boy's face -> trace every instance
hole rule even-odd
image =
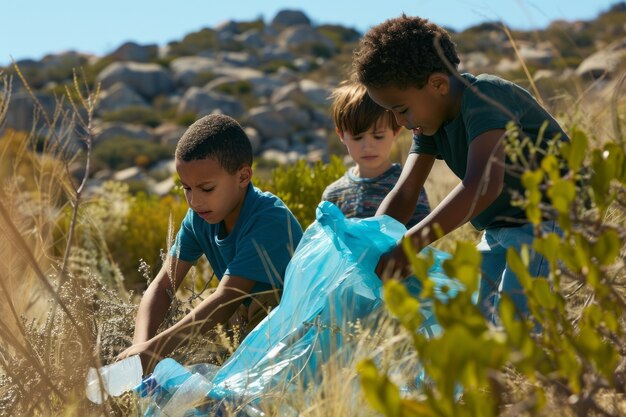
[[[198,160],[186,161],[176,160],[176,167],[184,192],[189,207],[210,224],[217,224],[224,220],[227,232],[231,231],[235,224],[239,214],[252,173],[250,166],[243,166],[235,174],[231,174],[223,168],[216,158],[206,158]]]
[[[442,88],[442,83],[434,83],[430,80],[423,88],[409,87],[401,89],[395,86],[390,86],[379,88],[368,88],[368,93],[374,102],[386,109],[392,111],[398,123],[416,134],[434,135],[443,124],[448,112],[446,99],[447,93],[447,84]]]
[[[372,178],[382,174],[389,168],[390,164],[389,156],[391,151],[391,148],[399,132],[395,132],[386,124],[380,120],[366,131],[356,134],[346,131],[342,133],[337,132],[345,145],[350,155],[357,165],[359,170],[359,176],[367,178]]]

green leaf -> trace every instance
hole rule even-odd
[[[543,171],[547,174],[551,181],[555,181],[559,178],[560,174],[559,169],[559,164],[557,158],[553,155],[546,155],[543,159],[541,163],[541,167]]]
[[[380,375],[374,363],[370,358],[359,363],[357,367],[360,377],[361,383],[365,396],[369,403],[375,410],[384,414],[389,417],[401,417],[401,400],[399,390],[388,378],[385,374]]]
[[[413,332],[417,330],[422,321],[422,317],[419,311],[419,301],[410,295],[403,284],[395,280],[388,280],[384,285],[384,299],[387,307],[392,315],[398,318],[404,327]]]
[[[535,239],[533,243],[533,248],[538,252],[544,256],[550,263],[554,265],[560,259],[561,253],[561,240],[560,236],[555,233],[550,233],[543,237]]]
[[[459,241],[456,246],[452,258],[445,260],[442,265],[444,270],[448,276],[457,278],[463,285],[469,294],[476,290],[478,283],[478,279],[481,268],[481,255],[473,242],[465,242]]]
[[[547,194],[551,198],[553,206],[561,213],[569,213],[570,205],[576,195],[576,189],[574,184],[571,180],[560,179],[548,188]]]
[[[588,139],[586,134],[581,130],[575,129],[570,137],[570,144],[568,152],[564,152],[564,154],[567,153],[566,158],[570,169],[575,172],[579,170],[581,166],[587,151],[588,143]]]
[[[533,280],[532,290],[534,295],[540,304],[545,308],[549,310],[556,308],[556,297],[546,280],[542,278],[537,278]]]
[[[593,244],[592,249],[593,254],[598,260],[601,265],[611,265],[619,254],[622,245],[618,233],[612,229],[608,229],[598,237],[597,241]]]

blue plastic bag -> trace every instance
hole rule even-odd
[[[335,205],[323,201],[317,208],[317,220],[306,231],[287,269],[281,302],[244,340],[227,362],[211,376],[206,394],[210,399],[234,401],[241,404],[275,389],[287,389],[295,381],[304,386],[321,377],[318,367],[343,348],[342,354],[350,354],[345,338],[353,323],[370,315],[382,306],[382,283],[374,271],[380,256],[392,248],[405,233],[407,228],[387,215],[364,219],[347,219]],[[453,297],[460,287],[447,278],[441,269],[441,262],[448,255],[433,249],[436,262],[428,273],[435,282],[435,293],[438,298]],[[440,330],[425,301],[422,310],[425,320],[421,330],[431,336],[439,334]],[[419,281],[413,278],[406,281],[407,288],[416,295],[420,290]],[[444,285],[449,289],[445,293],[439,290]]]

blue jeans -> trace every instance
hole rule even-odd
[[[533,250],[532,245],[534,238],[534,231],[532,223],[517,227],[505,227],[485,230],[477,247],[482,255],[482,274],[479,287],[478,306],[486,317],[495,323],[498,315],[499,301],[499,294],[506,293],[513,301],[519,316],[528,316],[529,313],[526,294],[517,277],[509,268],[506,261],[507,248],[512,247],[519,253],[523,244],[528,246],[530,258],[529,263],[529,272],[532,277],[547,277],[549,272],[549,264],[543,255]],[[555,221],[547,221],[540,224],[541,232],[546,233],[554,232],[562,236],[562,232]]]

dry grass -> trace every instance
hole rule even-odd
[[[78,193],[80,185],[74,183],[67,170],[72,162],[68,146],[76,141],[75,132],[78,125],[88,132],[88,121],[77,120],[73,111],[60,111],[54,115],[39,115],[44,127],[25,134],[10,133],[0,148],[0,235],[0,258],[0,369],[0,416],[31,415],[44,416],[137,415],[143,405],[132,394],[109,400],[102,406],[93,406],[84,398],[84,380],[87,368],[111,359],[130,342],[136,306],[131,295],[125,291],[101,237],[96,232],[85,247],[73,247],[70,231],[58,229],[58,213],[80,203]],[[338,355],[322,367],[318,384],[267,394],[267,415],[288,415],[289,410],[296,410],[300,416],[361,416],[376,415],[367,405],[358,385],[356,365],[361,359],[374,356],[399,385],[409,384],[418,363],[409,339],[392,319],[383,318],[376,327],[356,326],[352,336],[356,339],[353,354],[347,359]],[[591,86],[577,98],[563,98],[555,112],[566,127],[576,125],[587,131],[597,143],[616,139],[613,126],[614,115],[605,109],[614,107],[623,119],[624,102],[615,99],[614,92],[620,84],[615,79],[603,87]],[[425,188],[434,208],[459,181],[442,162],[436,162]],[[511,403],[503,408],[503,415],[518,415],[516,404],[532,391],[533,382],[509,372],[507,382],[511,389]],[[206,339],[197,339],[175,354],[178,358],[192,362],[218,360],[202,350]],[[466,225],[437,242],[435,246],[450,251],[457,240],[476,241],[479,233]],[[598,395],[600,401],[615,415],[626,414],[626,408],[622,395],[602,390]],[[574,415],[556,394],[549,398],[542,415]],[[590,294],[572,289],[570,300],[573,320]],[[10,93],[7,83],[0,83],[0,125]],[[42,136],[52,159],[29,152]],[[397,145],[397,160],[408,153],[410,138],[406,132]],[[612,212],[606,220],[617,225],[626,223],[624,212]],[[172,321],[182,314],[191,294],[178,295],[185,300],[171,316]],[[237,344],[221,332],[221,345],[232,351]],[[626,275],[623,269],[615,271],[616,282],[624,285]],[[65,255],[54,252],[59,246],[69,249]],[[76,222],[90,222],[88,218],[78,216]],[[235,409],[224,414],[234,416]]]

